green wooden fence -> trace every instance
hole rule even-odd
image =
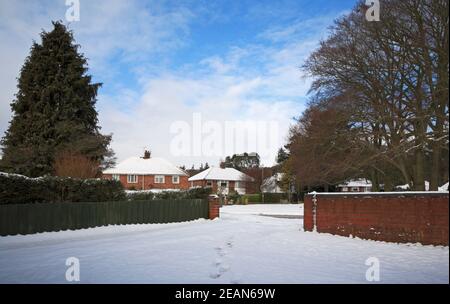
[[[201,218],[208,218],[208,200],[196,199],[189,200],[168,200],[134,201],[97,202],[89,203],[52,203],[0,205],[0,236],[15,235],[19,234],[23,235],[44,232],[50,232],[81,229],[112,225],[143,224],[184,222]]]

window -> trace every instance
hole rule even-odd
[[[172,176],[172,183],[175,184],[179,184],[180,183],[180,179],[179,176]]]
[[[222,188],[227,188],[228,187],[228,183],[225,181],[223,181],[219,183],[219,186]]]
[[[236,181],[235,184],[235,188],[244,188],[244,183],[242,182]]]
[[[127,182],[131,184],[139,182],[138,181],[137,175],[128,175],[127,178]]]
[[[351,190],[351,192],[359,192],[359,188],[357,187],[352,187]]]
[[[206,186],[208,187],[212,187],[213,184],[212,181],[207,181]]]
[[[119,181],[120,179],[120,175],[118,174],[113,174],[112,176],[112,180]]]
[[[155,176],[154,180],[155,184],[164,184],[165,182],[165,176],[158,175],[156,176]]]

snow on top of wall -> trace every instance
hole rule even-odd
[[[446,184],[440,187],[439,186],[439,191],[446,192],[450,191],[449,190],[449,182],[446,183]]]
[[[310,195],[328,195],[332,196],[336,195],[343,196],[353,196],[357,195],[360,196],[367,196],[369,197],[375,195],[400,195],[398,196],[405,195],[425,195],[444,194],[449,191],[399,191],[397,192],[311,192],[307,194]]]
[[[410,189],[410,185],[408,184],[404,184],[406,185],[399,185],[394,188],[396,188],[400,190],[405,190],[405,191]],[[425,191],[429,191],[430,187],[430,182],[426,181],[425,182]]]
[[[155,158],[145,159],[138,157],[131,157],[120,163],[114,168],[105,170],[103,173],[106,174],[125,174],[148,175],[176,175],[187,176],[188,174],[179,168],[162,158]]]
[[[243,181],[254,180],[251,177],[233,168],[221,168],[211,167],[189,178],[189,181],[210,180],[237,181]]]

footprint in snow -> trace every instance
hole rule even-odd
[[[223,264],[223,262],[222,258],[226,256],[228,254],[227,253],[222,246],[218,246],[213,249],[215,250],[218,257],[213,264],[216,269],[213,273],[211,273],[209,277],[213,279],[217,279],[219,278],[230,269],[230,265]],[[226,242],[225,247],[229,249],[233,248],[233,244],[231,238],[230,240]]]

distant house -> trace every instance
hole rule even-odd
[[[233,168],[221,168],[211,167],[189,178],[190,186],[191,188],[200,187],[211,187],[214,193],[219,193],[227,195],[235,191],[240,194],[245,194],[249,182],[253,182],[253,178]]]
[[[144,190],[159,189],[167,190],[178,189],[189,189],[188,176],[186,172],[172,164],[168,161],[162,158],[155,158],[150,156],[150,152],[146,152],[145,157],[131,157],[120,163],[114,168],[103,171],[103,178],[110,179],[119,180],[126,189]]]
[[[337,188],[339,192],[371,192],[372,190],[372,183],[369,181],[365,179],[358,179],[356,180],[352,180],[342,184],[338,185]]]
[[[279,185],[283,177],[283,173],[278,173],[266,179],[263,182],[261,186],[261,192],[268,193],[285,193],[285,192]]]

